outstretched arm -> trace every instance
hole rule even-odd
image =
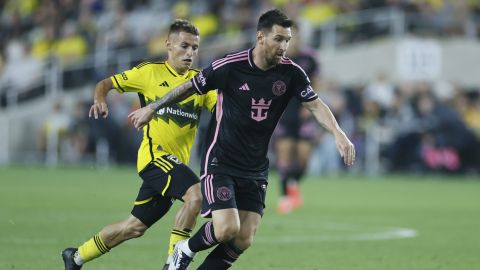
[[[310,110],[316,119],[320,124],[334,135],[337,149],[343,159],[345,164],[349,166],[354,164],[355,158],[355,148],[352,142],[348,138],[343,131],[339,126],[334,116],[328,106],[319,98],[312,101],[302,103],[306,108]]]
[[[153,117],[156,112],[161,108],[181,101],[187,98],[195,93],[192,82],[188,81],[181,84],[172,90],[167,94],[160,99],[155,101],[144,107],[136,110],[129,114],[128,116],[135,128],[140,129],[148,123]]]
[[[94,96],[94,102],[91,107],[89,111],[89,117],[93,116],[96,120],[97,119],[99,114],[103,116],[103,119],[107,117],[109,112],[108,107],[105,100],[108,93],[112,88],[113,90],[113,84],[110,78],[106,78],[96,84]]]

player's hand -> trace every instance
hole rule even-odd
[[[337,149],[343,159],[344,163],[348,166],[350,166],[354,164],[355,158],[355,148],[353,144],[343,132],[341,133],[335,134],[335,140]]]
[[[107,118],[109,111],[108,112],[108,107],[105,101],[94,101],[94,103],[91,107],[89,111],[89,118],[93,117],[92,116],[96,119],[98,119],[98,115],[102,115],[103,118]]]
[[[154,111],[148,106],[141,108],[134,111],[129,114],[128,117],[135,128],[139,130],[145,126],[152,119],[154,115]]]

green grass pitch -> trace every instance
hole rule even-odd
[[[305,203],[304,207],[287,216],[276,215],[275,208],[278,194],[277,177],[272,173],[267,199],[267,210],[253,245],[231,269],[265,270],[269,269],[322,270],[473,270],[480,269],[480,182],[478,178],[391,176],[372,179],[364,176],[320,177],[308,177],[302,186]],[[16,167],[0,169],[0,269],[38,270],[43,269],[64,269],[59,252],[66,247],[79,245],[96,233],[105,225],[125,218],[129,213],[140,183],[140,179],[133,168],[115,168],[104,170],[88,168],[55,169]],[[86,265],[83,269],[108,270],[128,269],[157,270],[161,268],[165,259],[170,228],[174,217],[175,208],[164,219],[157,223],[141,238],[129,241],[114,249],[108,254]],[[206,252],[196,257],[191,269],[199,264]]]

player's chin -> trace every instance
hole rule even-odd
[[[191,68],[192,64],[192,62],[184,61],[183,64],[184,68],[189,69]]]

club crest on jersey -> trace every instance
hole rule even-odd
[[[266,119],[268,114],[268,110],[271,104],[272,100],[265,101],[264,97],[257,101],[253,98],[252,99],[252,105],[251,118],[258,122],[262,121]]]
[[[279,80],[274,82],[272,87],[272,91],[275,96],[279,96],[283,95],[286,91],[286,85],[283,81]]]
[[[224,186],[223,186],[217,189],[217,198],[221,200],[222,201],[227,201],[231,199],[232,197],[232,192],[228,187]]]

